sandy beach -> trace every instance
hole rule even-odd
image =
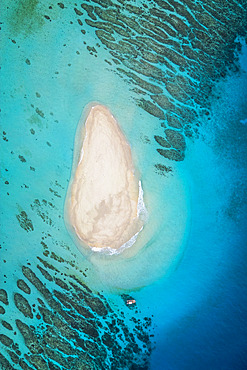
[[[139,188],[139,179],[136,177],[131,154],[131,149],[117,122],[111,113],[105,106],[99,105],[94,105],[87,116],[84,128],[80,138],[80,153],[78,163],[71,181],[70,196],[67,204],[69,221],[78,238],[90,247],[97,248],[105,248],[118,249],[128,241],[141,230],[143,223],[140,219],[138,213],[139,206],[138,201],[140,189]]]

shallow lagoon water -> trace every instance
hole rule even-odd
[[[75,368],[101,368],[96,359],[100,349],[105,368],[129,369],[133,365],[154,369],[186,369],[201,368],[244,369],[246,365],[245,349],[246,337],[246,220],[246,161],[246,48],[242,39],[242,51],[235,54],[237,61],[240,55],[241,69],[228,71],[227,76],[214,82],[205,110],[210,106],[210,114],[201,116],[198,136],[186,138],[185,160],[174,161],[159,155],[154,137],[164,135],[163,121],[144,110],[137,100],[143,93],[133,91],[134,83],[122,77],[114,64],[109,65],[109,50],[97,38],[93,29],[82,19],[86,34],[81,33],[77,20],[79,17],[72,2],[63,7],[51,3],[52,9],[44,3],[24,2],[28,9],[33,9],[28,18],[24,16],[22,7],[10,2],[2,5],[4,18],[3,29],[6,35],[2,57],[1,129],[3,137],[1,152],[2,165],[1,240],[1,361],[4,370],[10,365],[17,369],[68,368],[68,358]],[[78,122],[85,106],[92,101],[97,101],[109,107],[117,119],[130,143],[136,165],[140,172],[149,219],[136,244],[118,256],[102,256],[92,252],[81,254],[67,232],[63,218],[63,207],[72,165],[74,141]],[[132,310],[125,305],[125,296],[134,296],[138,305]],[[21,322],[31,327],[34,346],[29,343]],[[30,286],[31,294],[20,289],[20,279]],[[112,319],[116,322],[122,338],[112,329]],[[90,54],[87,46],[96,47],[97,53]],[[157,164],[162,164],[168,171],[162,172]],[[111,340],[117,342],[119,346],[112,349]],[[67,332],[62,331],[61,321],[66,326]],[[86,313],[78,308],[76,304],[87,309]],[[151,81],[140,72],[139,77]],[[85,355],[85,347],[90,354],[89,359]],[[60,347],[59,354],[51,350]],[[151,82],[160,87],[159,80]],[[81,283],[93,291],[89,293]],[[104,333],[113,338],[106,340]],[[130,10],[122,9],[124,15]],[[51,21],[43,16],[49,14]]]

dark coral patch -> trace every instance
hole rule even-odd
[[[159,118],[160,119],[164,119],[165,117],[164,112],[159,108],[151,102],[142,98],[138,103],[138,105],[142,108],[147,112],[154,116]]]
[[[157,143],[166,148],[170,148],[171,147],[171,143],[170,145],[169,142],[162,137],[160,136],[154,136],[154,137],[157,142]]]
[[[20,289],[27,294],[30,294],[31,293],[31,289],[30,288],[23,279],[18,279],[17,281],[17,285],[19,289]]]
[[[177,161],[182,161],[184,158],[184,153],[182,153],[178,151],[173,149],[169,150],[161,149],[157,149],[157,150],[161,155],[170,160]]]
[[[5,314],[5,310],[4,307],[0,306],[0,314],[3,314],[1,315]]]
[[[26,298],[20,294],[19,293],[15,293],[14,296],[14,302],[17,308],[22,312],[25,317],[33,318],[33,315],[31,307],[28,302]]]
[[[16,215],[17,221],[18,219],[19,224],[25,231],[30,232],[28,231],[33,231],[34,229],[31,219],[29,219],[27,213],[25,211],[21,211],[20,214]]]
[[[10,304],[9,303],[7,293],[4,289],[0,289],[0,301],[4,303],[6,305]]]
[[[172,168],[170,166],[166,166],[162,164],[155,164],[156,173],[160,174],[158,175],[162,175],[166,176],[168,173],[172,172]]]
[[[21,162],[24,163],[26,162],[26,159],[21,155],[18,156]]]
[[[0,342],[4,345],[8,347],[12,346],[13,342],[13,340],[7,336],[3,334],[0,334]]]
[[[186,145],[184,137],[182,134],[174,130],[170,129],[166,129],[165,132],[165,134],[169,143],[170,143],[172,147],[178,150],[183,151],[185,150]]]
[[[13,328],[9,323],[4,320],[2,320],[2,325],[7,329],[11,331],[12,329],[13,331]]]

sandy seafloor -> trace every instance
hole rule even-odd
[[[0,368],[7,369],[199,369],[247,369],[246,348],[247,341],[246,324],[246,201],[247,49],[243,36],[241,50],[235,52],[236,69],[226,67],[226,73],[212,82],[212,88],[204,104],[210,114],[199,115],[197,136],[185,135],[186,147],[184,160],[175,161],[159,155],[154,135],[164,135],[163,119],[144,110],[137,102],[142,93],[134,89],[135,84],[115,71],[119,64],[107,63],[112,57],[108,50],[95,35],[95,28],[86,24],[84,10],[70,1],[62,4],[22,0],[17,6],[14,1],[3,1],[1,5],[3,38],[1,57],[1,177],[0,358]],[[63,210],[72,165],[74,142],[78,122],[85,107],[93,101],[106,105],[117,119],[131,146],[135,164],[139,171],[149,218],[135,245],[116,256],[106,256],[86,250],[84,255],[80,253],[65,226]],[[158,81],[135,71],[139,77],[162,87],[164,95],[167,89]],[[135,297],[137,304],[132,310],[124,304],[127,297]],[[158,6],[157,2],[151,3],[135,1],[134,5]],[[158,170],[157,163],[167,167],[167,171]],[[194,104],[194,109],[201,112],[199,105]],[[160,69],[165,72],[167,67],[160,65]],[[84,15],[75,12],[74,8],[79,9]],[[128,15],[129,10],[119,10]],[[81,18],[83,27],[76,20]]]

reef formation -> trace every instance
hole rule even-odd
[[[65,168],[55,168],[53,177],[45,180],[37,193],[37,177],[42,170],[40,158],[35,163],[35,155],[18,146],[20,128],[30,146],[39,144],[39,150],[52,149],[50,141],[46,141],[44,131],[51,121],[55,126],[59,119],[43,104],[42,81],[33,96],[22,89],[19,85],[8,92],[12,108],[15,95],[22,106],[18,112],[22,118],[12,131],[12,120],[3,119],[2,143],[11,160],[4,162],[3,181],[6,209],[12,210],[3,221],[14,224],[18,242],[15,246],[9,235],[2,234],[1,252],[4,256],[1,262],[2,266],[8,266],[8,272],[1,280],[0,295],[1,341],[0,367],[5,370],[14,368],[31,369],[96,369],[147,368],[151,351],[150,318],[139,320],[136,308],[129,315],[114,306],[100,293],[89,289],[85,271],[78,271],[74,259],[59,256],[57,250],[69,248],[60,237],[63,225],[61,212],[67,184],[64,174]],[[161,133],[145,138],[147,143],[151,143],[160,155],[160,162],[154,166],[160,175],[171,172],[171,161],[181,161],[185,158],[187,142],[198,135],[201,116],[210,118],[210,95],[216,81],[226,78],[228,71],[238,71],[238,62],[235,51],[241,48],[238,37],[247,38],[247,0],[205,0],[201,1],[183,0],[124,1],[96,0],[83,1],[77,5],[64,3],[40,6],[42,2],[26,0],[17,4],[7,11],[8,37],[6,50],[11,51],[12,62],[20,59],[18,67],[25,77],[38,75],[35,53],[30,52],[30,35],[47,32],[49,41],[53,23],[57,22],[54,28],[64,30],[71,25],[77,26],[78,39],[92,58],[97,58],[104,47],[106,67],[127,81],[137,105],[145,112],[159,121]],[[26,242],[31,249],[39,248],[38,261],[35,255],[30,263],[23,259],[13,273],[11,249],[25,248]],[[71,68],[72,55],[67,55],[68,69]],[[13,163],[18,163],[18,177],[13,170]],[[25,111],[31,112],[28,119],[20,113]],[[54,81],[54,75],[47,75],[47,79]],[[39,54],[46,53],[46,49],[39,49]],[[19,195],[17,209],[15,193]],[[87,40],[92,33],[96,37]],[[55,53],[60,55],[62,48]],[[16,280],[12,285],[11,277]],[[73,50],[79,57],[79,51]]]
[[[95,369],[105,369],[138,368],[147,369],[152,346],[149,336],[152,325],[150,318],[146,317],[143,321],[137,318],[138,311],[136,307],[134,315],[114,311],[101,293],[94,292],[74,275],[61,274],[58,269],[40,258],[36,268],[40,276],[29,266],[22,266],[22,276],[17,281],[16,289],[13,295],[14,299],[14,304],[17,310],[15,316],[5,320],[5,314],[9,309],[9,301],[10,297],[5,289],[0,289],[0,314],[3,318],[1,323],[10,335],[0,334],[0,342],[4,349],[0,356],[0,368],[6,370],[15,368],[27,370],[72,369],[90,370]],[[25,353],[21,353],[21,346],[15,338],[18,330],[22,335],[26,349]],[[130,331],[128,323],[130,319],[134,329]],[[34,300],[34,295],[38,297]]]
[[[136,103],[147,112],[158,119],[164,131],[163,135],[154,135],[158,153],[162,156],[173,161],[181,161],[185,158],[186,140],[197,137],[201,118],[209,116],[210,100],[210,94],[216,81],[225,77],[229,70],[238,71],[238,66],[235,51],[241,47],[237,37],[246,37],[247,21],[247,5],[246,0],[238,1],[233,0],[199,1],[184,0],[179,2],[174,0],[133,1],[90,0],[73,9],[79,17],[78,22],[81,26],[81,30],[84,36],[89,27],[95,30],[96,37],[109,53],[109,58],[105,60],[111,69],[129,83],[135,95]],[[100,51],[96,44],[92,51],[92,46],[87,46],[88,51],[95,57]]]

